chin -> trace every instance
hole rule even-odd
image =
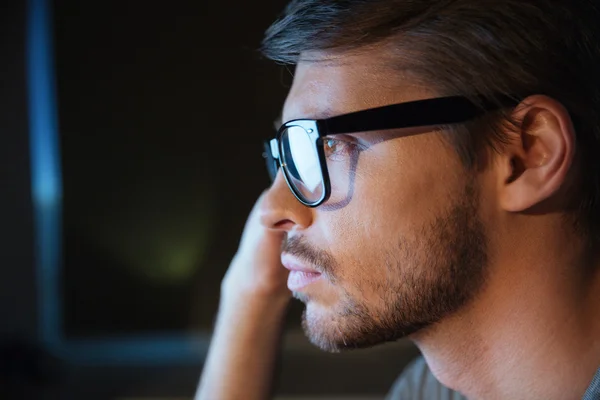
[[[384,342],[364,333],[362,321],[356,320],[355,317],[333,309],[315,304],[309,300],[306,304],[306,308],[302,317],[302,326],[305,333],[311,343],[325,352],[336,353],[346,350],[365,348],[372,347]]]
[[[377,312],[354,303],[340,304],[333,306],[324,306],[312,300],[307,296],[297,296],[307,305],[302,317],[302,326],[305,333],[312,344],[325,351],[335,353],[347,350],[369,348],[389,342],[393,342],[408,337],[421,331],[429,326],[431,321],[410,322],[399,318],[391,318],[385,313]]]
[[[327,352],[333,353],[337,353],[347,348],[347,343],[342,332],[337,332],[339,329],[339,323],[333,319],[328,319],[327,317],[314,315],[307,307],[302,316],[302,326],[305,334],[311,343],[320,349]]]
[[[338,317],[332,307],[327,307],[323,306],[307,295],[303,293],[298,293],[294,292],[294,297],[305,304],[305,308],[302,315],[302,327],[305,334],[311,343],[322,350],[329,352],[336,353],[346,348],[346,342],[343,333],[340,329],[340,322]]]

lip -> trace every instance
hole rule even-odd
[[[308,268],[305,264],[301,263],[298,259],[288,254],[283,254],[281,258],[281,262],[283,266],[287,269],[291,271],[296,271],[308,273],[316,273],[321,274],[313,268]]]
[[[308,267],[292,256],[284,254],[281,260],[283,266],[290,271],[287,284],[290,291],[300,291],[321,278],[321,273],[312,268]]]

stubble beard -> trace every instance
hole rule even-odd
[[[355,285],[360,293],[360,286],[367,285],[376,288],[379,306],[375,306],[341,288],[343,293],[341,304],[325,316],[310,312],[310,298],[295,292],[295,297],[307,304],[302,319],[303,329],[312,343],[325,351],[336,352],[347,349],[364,348],[398,340],[426,329],[458,311],[474,300],[484,284],[487,276],[487,241],[482,223],[477,214],[478,197],[473,185],[468,185],[461,196],[446,211],[412,238],[399,238],[397,248],[389,250],[383,266],[369,266],[373,268],[388,268],[387,273],[394,274],[398,279],[381,279],[384,273],[379,272],[379,280],[362,281]]]

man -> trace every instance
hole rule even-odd
[[[470,399],[600,399],[600,262],[598,258],[600,179],[600,11],[597,2],[582,0],[293,0],[265,37],[263,51],[270,59],[296,65],[294,81],[283,110],[283,125],[267,150],[274,181],[252,210],[238,251],[223,282],[220,313],[197,398],[208,399],[257,399],[268,398],[284,313],[291,293],[306,304],[303,326],[312,343],[331,352],[371,346],[408,336],[425,357],[410,369],[389,396],[406,399],[453,395],[450,389]]]

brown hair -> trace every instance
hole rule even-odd
[[[511,96],[520,99],[533,94],[544,94],[561,102],[569,111],[576,129],[577,162],[580,168],[579,185],[574,204],[578,225],[593,237],[600,237],[600,214],[596,206],[600,200],[600,87],[598,78],[600,63],[600,11],[596,1],[586,0],[292,0],[278,20],[267,30],[261,49],[266,57],[284,64],[296,64],[303,53],[316,51],[339,52],[358,51],[376,45],[388,46],[393,65],[410,70],[442,95],[463,95],[473,98],[474,94]],[[484,145],[498,150],[507,139],[502,129],[481,129],[483,121],[490,127],[497,127],[506,122],[517,123],[501,112],[480,121],[450,128],[451,140],[465,164],[472,167]]]

